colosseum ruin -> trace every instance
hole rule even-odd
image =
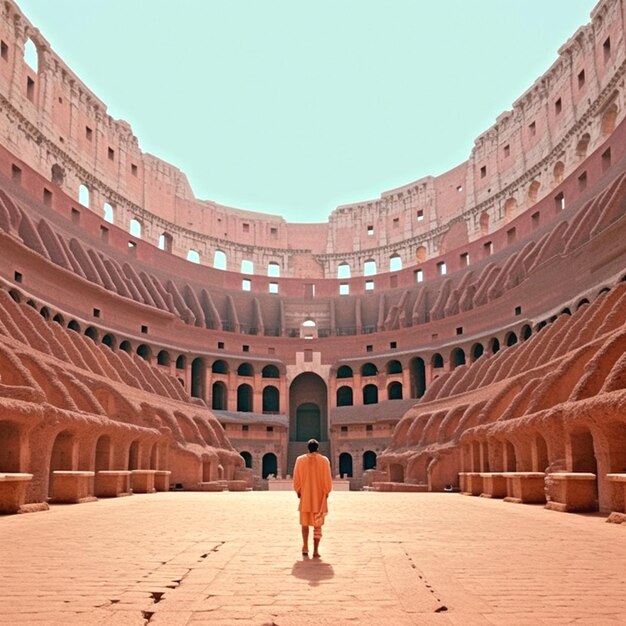
[[[616,521],[625,521],[626,461],[626,6],[618,0],[600,0],[585,24],[560,48],[557,60],[476,141],[467,160],[439,176],[427,176],[368,201],[336,207],[325,223],[301,224],[196,198],[183,171],[141,150],[130,125],[107,114],[107,106],[72,72],[13,0],[3,0],[0,11],[0,512],[39,510],[54,502],[79,502],[134,492],[272,489],[289,482],[295,460],[311,436],[319,439],[341,487],[379,491],[451,491],[537,503],[562,511],[598,511]],[[26,63],[25,50],[36,50],[37,64]]]

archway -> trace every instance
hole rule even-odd
[[[243,452],[240,452],[241,457],[244,459],[245,467],[251,469],[252,467],[252,456],[250,452],[246,451],[241,451]]]
[[[411,398],[421,398],[424,394],[426,390],[426,379],[425,364],[423,358],[417,357],[410,362],[411,384]]]
[[[106,435],[102,435],[97,441],[95,453],[95,471],[110,470],[111,452],[111,442],[110,437]]]
[[[363,470],[366,471],[371,469],[375,469],[377,460],[376,452],[369,450],[363,453]]]
[[[317,374],[310,372],[306,372],[297,376],[290,385],[289,393],[290,432],[289,437],[290,441],[306,441],[312,437],[322,441],[327,441],[328,437],[327,418],[327,386],[323,379]]]
[[[216,381],[212,387],[212,410],[227,410],[227,392],[226,385],[220,381]]]
[[[237,389],[237,411],[244,412],[251,412],[253,409],[252,401],[253,403],[253,391],[251,386],[247,384],[241,384]]]
[[[20,473],[20,433],[18,424],[7,421],[0,421],[0,472],[11,472]]]
[[[269,384],[263,389],[262,402],[262,409],[263,413],[278,413],[280,409],[280,396],[278,388]]]
[[[201,357],[197,357],[192,361],[191,374],[191,396],[203,399],[205,398],[205,365],[204,361]]]
[[[351,454],[344,452],[339,455],[339,471],[341,478],[352,478],[353,474],[353,462]]]
[[[268,453],[263,456],[262,461],[262,478],[265,479],[270,475],[277,476],[277,456],[273,453]]]

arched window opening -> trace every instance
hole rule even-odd
[[[86,207],[90,207],[90,192],[88,187],[84,184],[80,184],[79,189],[79,194],[78,199],[80,204]]]
[[[129,231],[130,235],[141,239],[141,235],[142,227],[141,222],[135,218],[130,219]]]
[[[220,250],[216,250],[214,254],[213,267],[217,269],[223,270],[227,270],[227,261],[226,254]]]
[[[275,414],[279,413],[280,397],[279,390],[274,386],[269,385],[263,389],[262,400],[262,413]]]
[[[500,343],[498,339],[496,338],[492,338],[490,342],[490,351],[492,354],[496,354],[500,349]]]
[[[553,176],[554,184],[558,185],[562,182],[564,174],[565,167],[563,161],[558,161],[555,165],[553,169]]]
[[[512,346],[516,344],[518,340],[516,334],[513,332],[511,332],[507,334],[506,339],[506,346],[508,347]]]
[[[127,340],[125,340],[121,342],[119,347],[120,349],[121,350],[130,354],[132,353],[132,348],[131,343]]]
[[[98,340],[98,333],[97,329],[91,326],[85,330],[85,336],[89,337],[92,341],[97,342]]]
[[[183,355],[179,355],[176,360],[176,369],[185,369],[186,367],[186,357]]]
[[[71,320],[68,324],[68,329],[79,333],[81,332],[80,325],[75,320]]]
[[[394,381],[389,384],[387,388],[388,400],[401,400],[403,397],[403,388],[402,383],[398,382],[399,381]]]
[[[36,73],[38,72],[39,62],[39,54],[36,46],[32,39],[27,38],[24,45],[24,60],[27,65]]]
[[[341,365],[337,370],[337,378],[351,378],[353,377],[353,373],[352,368],[346,365]]]
[[[270,476],[277,476],[277,456],[273,453],[268,453],[263,456],[262,461],[262,478],[266,479]]]
[[[237,411],[244,412],[252,412],[252,387],[247,384],[241,384],[237,389]]]
[[[371,363],[366,363],[362,365],[361,370],[361,375],[365,377],[370,376],[374,376],[378,374],[378,369],[375,364]]]
[[[136,351],[139,356],[145,361],[149,361],[151,357],[151,351],[150,347],[145,344],[142,344],[138,346]]]
[[[171,361],[169,352],[165,351],[166,350],[162,350],[158,352],[157,357],[157,364],[160,365],[165,366],[169,366]]]
[[[200,264],[200,255],[198,251],[193,249],[189,249],[187,256],[188,261],[193,263]]]
[[[353,463],[352,456],[348,453],[345,452],[340,454],[339,459],[339,471],[341,478],[353,478]]]
[[[113,207],[110,203],[106,202],[105,202],[103,206],[103,216],[105,221],[109,223],[114,223],[114,211]]]
[[[262,370],[262,378],[279,378],[280,376],[278,368],[274,365],[266,365]]]
[[[241,273],[244,274],[253,274],[254,272],[254,265],[252,261],[243,259],[241,263]]]
[[[365,471],[376,468],[377,457],[374,451],[369,450],[363,453],[363,470]]]
[[[528,200],[531,205],[537,202],[539,192],[541,184],[537,180],[533,180],[529,186],[528,191]]]
[[[212,386],[212,410],[227,410],[227,389],[225,384],[221,381],[215,381]]]
[[[364,266],[364,271],[363,269],[364,276],[367,276],[376,275],[377,271],[376,267],[376,263],[373,259],[369,259],[365,261]]]
[[[253,366],[249,363],[245,362],[245,363],[240,364],[237,370],[237,374],[240,376],[247,376],[249,377],[254,376],[254,371]]]
[[[578,142],[576,146],[575,152],[578,159],[582,160],[586,157],[587,153],[588,146],[591,138],[589,133],[584,133]]]
[[[212,373],[223,374],[227,374],[229,370],[227,363],[223,360],[218,360],[212,363]]]
[[[530,325],[527,324],[522,327],[521,332],[520,334],[524,341],[525,341],[531,337],[532,333],[532,329],[531,329]]]
[[[368,384],[363,389],[363,405],[374,404],[378,404],[378,388],[372,384]]]
[[[50,318],[50,313],[48,308],[46,307],[42,307],[40,311],[40,315],[46,320],[49,320]]]
[[[432,355],[431,363],[433,368],[443,368],[444,366],[444,361],[442,356],[440,353],[436,353]]]
[[[420,357],[417,357],[412,360],[410,365],[411,379],[411,398],[421,398],[424,394],[426,390],[426,369],[424,360]]]
[[[317,331],[316,322],[311,319],[307,319],[302,323],[301,328],[301,337],[308,340],[313,339],[317,337]]]
[[[455,348],[451,354],[451,364],[453,369],[461,365],[465,365],[466,361],[465,353],[463,349],[459,348]]]
[[[243,459],[244,459],[245,467],[249,469],[252,469],[252,456],[250,452],[246,451],[242,451],[240,454]]]
[[[351,276],[351,266],[346,262],[342,262],[337,267],[337,279],[349,279]]]
[[[401,374],[403,370],[402,365],[399,360],[390,360],[386,366],[386,370],[387,374]]]
[[[134,440],[131,444],[129,448],[128,457],[128,469],[132,471],[133,470],[139,469],[140,456],[139,451],[139,440]]]
[[[336,406],[353,406],[353,391],[351,387],[346,386],[342,386],[337,389],[336,396]]]
[[[473,361],[477,360],[479,358],[484,354],[484,348],[482,344],[480,343],[475,343],[471,350],[471,353]]]
[[[589,300],[585,298],[583,298],[577,305],[577,310],[584,306],[589,304]]]
[[[13,301],[17,303],[21,303],[21,295],[17,290],[13,289],[9,290],[9,294],[13,300]]]
[[[281,272],[280,271],[280,266],[278,263],[274,262],[270,262],[268,265],[268,270],[267,275],[270,277],[280,277]]]
[[[102,343],[112,349],[115,349],[116,345],[116,342],[114,336],[110,334],[105,334],[102,340]]]
[[[53,318],[53,322],[55,322],[61,325],[61,326],[65,326],[65,324],[63,316],[60,314],[56,314]]]
[[[65,171],[63,167],[56,163],[51,166],[51,182],[59,187],[63,186],[65,179]]]
[[[191,368],[191,396],[203,399],[205,398],[205,374],[206,368],[204,360],[199,356],[192,361]]]
[[[517,202],[515,198],[509,198],[505,201],[504,208],[504,213],[505,221],[509,221],[515,217],[515,213],[517,208]]]
[[[402,268],[402,259],[399,254],[395,253],[390,257],[390,261],[389,270],[393,272],[394,271],[400,271]]]
[[[602,116],[601,123],[601,132],[603,138],[611,134],[615,128],[618,111],[617,104],[613,103],[610,107],[608,107]]]
[[[166,252],[171,253],[173,246],[173,237],[168,233],[163,232],[159,237],[158,248]]]
[[[484,211],[480,216],[479,220],[481,236],[484,236],[489,234],[490,217],[488,212]]]

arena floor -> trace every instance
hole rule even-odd
[[[302,557],[296,495],[287,492],[177,493],[132,496],[79,505],[53,506],[50,511],[0,518],[0,624],[160,625],[235,624],[334,624],[444,625],[626,624],[626,527],[605,523],[605,516],[556,513],[543,508],[452,494],[338,492],[331,495],[319,560]]]

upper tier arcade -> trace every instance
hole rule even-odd
[[[110,118],[106,107],[55,54],[39,31],[30,24],[13,1],[7,0],[1,5],[0,106],[0,132],[4,145],[58,189],[136,237],[183,258],[240,272],[274,280],[253,280],[245,288],[255,292],[283,291],[283,278],[336,281],[327,288],[338,294],[366,289],[364,277],[393,272],[402,284],[400,268],[417,268],[447,254],[502,235],[510,221],[529,211],[538,201],[558,195],[560,185],[587,156],[603,144],[624,115],[623,91],[619,87],[624,78],[623,8],[619,0],[603,0],[593,9],[591,23],[579,29],[560,49],[557,61],[477,140],[467,161],[440,176],[427,176],[403,187],[385,192],[377,199],[336,208],[325,224],[290,224],[280,217],[232,208],[196,199],[183,172],[152,155],[143,153],[128,123]],[[37,62],[35,69],[25,61],[25,46],[35,45]]]

